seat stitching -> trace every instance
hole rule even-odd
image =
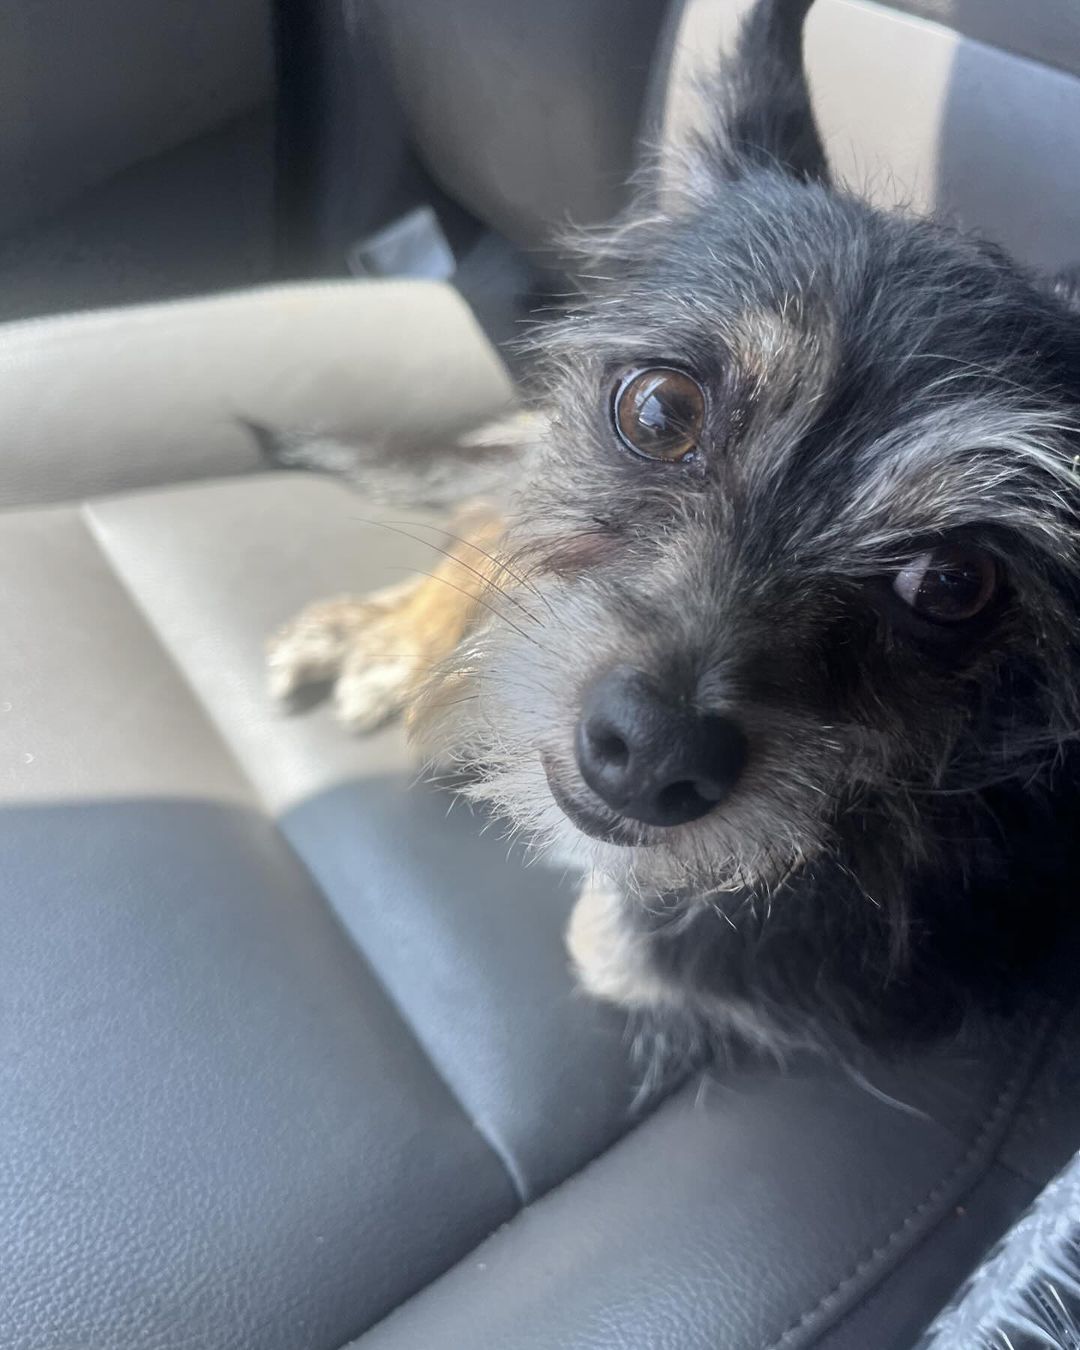
[[[1028,1050],[1015,1070],[1006,1080],[969,1147],[955,1165],[892,1230],[885,1239],[864,1255],[809,1308],[793,1321],[761,1350],[782,1350],[819,1315],[828,1311],[830,1303],[839,1302],[855,1283],[884,1260],[909,1237],[916,1241],[919,1235],[911,1231],[929,1211],[963,1195],[968,1188],[965,1173],[984,1169],[992,1156],[1045,1047],[1050,1028],[1056,1019],[1058,1010],[1054,1009],[1043,1014],[1033,1032]]]

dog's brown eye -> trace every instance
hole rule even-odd
[[[698,446],[705,418],[705,396],[697,382],[685,372],[665,367],[655,367],[630,373],[618,385],[613,398],[613,420],[620,438],[634,452],[649,458],[666,461],[679,461],[691,454]]]
[[[998,577],[996,565],[988,554],[969,546],[951,544],[921,554],[896,575],[893,585],[895,593],[920,616],[941,623],[958,623],[973,618],[985,608],[995,593]]]

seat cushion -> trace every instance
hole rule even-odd
[[[1048,1025],[1021,1020],[1000,1028],[995,1052],[989,1027],[980,1036],[981,1050],[957,1045],[907,1066],[876,1066],[867,1079],[824,1071],[819,1065],[727,1070],[689,1085],[575,1180],[537,1203],[441,1280],[356,1343],[352,1350],[405,1350],[428,1345],[467,1345],[478,1350],[647,1349],[684,1350],[909,1350],[923,1327],[995,1235],[1034,1193],[1005,1160],[1017,1109],[1039,1091],[1031,1078]]]
[[[509,858],[498,830],[481,833],[479,822],[441,790],[407,787],[417,774],[397,727],[361,741],[349,739],[324,709],[293,719],[271,709],[264,692],[263,651],[266,635],[308,601],[352,588],[361,593],[396,582],[440,556],[428,545],[363,521],[363,502],[331,484],[304,476],[287,475],[90,504],[86,509],[97,541],[247,775],[263,807],[271,812],[416,1035],[508,1169],[523,1200],[562,1180],[627,1125],[632,1086],[622,1048],[622,1019],[573,995],[560,933],[571,898],[570,885]]]

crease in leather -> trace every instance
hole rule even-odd
[[[798,1332],[809,1331],[811,1339],[801,1343],[808,1350],[819,1336],[854,1310],[862,1298],[890,1273],[891,1265],[869,1273],[887,1257],[902,1256],[926,1239],[949,1209],[982,1183],[991,1164],[997,1164],[996,1151],[1007,1135],[1048,1050],[1050,1035],[1062,1017],[1062,1010],[1056,1003],[1037,1019],[1018,1062],[997,1093],[963,1156],[877,1245],[864,1255],[812,1305],[758,1350],[793,1350]],[[520,1211],[495,1231],[512,1228],[540,1201],[547,1203],[568,1188],[576,1186],[612,1149],[625,1141],[625,1137],[612,1143],[548,1191],[525,1204]],[[439,1283],[438,1278],[413,1295],[406,1296],[373,1325],[379,1328]],[[672,1099],[676,1086],[684,1087],[696,1077],[691,1069],[667,1095],[653,1101],[641,1119],[646,1119]],[[345,1342],[339,1350],[359,1350],[369,1327],[358,1338]],[[933,1218],[914,1233],[910,1228],[937,1205]],[[696,1070],[699,1081],[710,1073],[708,1064]],[[830,1308],[831,1301],[844,1299],[843,1303]]]
[[[613,1149],[625,1140],[625,1135],[616,1139],[548,1190],[525,1201],[518,1213],[498,1226],[486,1241],[518,1221],[540,1202],[548,1202],[565,1189],[576,1184]],[[399,1312],[436,1285],[442,1277],[438,1277],[422,1289],[404,1297],[374,1324],[340,1346],[338,1350],[361,1350],[361,1343],[367,1333],[389,1321]],[[672,1100],[680,1088],[684,1088],[696,1074],[692,1068],[672,1081],[670,1089],[649,1102],[635,1122],[635,1129],[662,1107]],[[445,1277],[463,1262],[459,1261],[443,1273]],[[700,1080],[708,1071],[707,1067],[696,1072]],[[479,1249],[484,1244],[478,1244],[474,1251]]]
[[[520,1167],[503,1141],[471,1111],[429,1050],[414,1021],[386,983],[369,954],[348,929],[305,859],[275,822],[276,832],[309,878],[337,928],[356,953],[438,1079],[443,1083],[458,1108],[504,1168],[520,1207],[527,1205],[528,1188]],[[178,678],[191,693],[197,707],[245,782],[250,785],[253,798],[268,813],[265,799],[237,754],[222,721],[204,701],[179,657],[158,626],[153,615],[129,581],[122,566],[109,548],[107,540],[94,516],[91,504],[83,501],[78,508],[79,517],[117,584],[177,674]]]
[[[996,1154],[1048,1047],[1050,1033],[1062,1014],[1056,1005],[1042,1014],[1015,1069],[1006,1079],[969,1146],[957,1163],[906,1215],[885,1238],[864,1255],[809,1308],[791,1322],[760,1350],[785,1350],[800,1343],[809,1346],[812,1342],[795,1340],[805,1331],[813,1337],[840,1319],[888,1271],[890,1261],[918,1244],[965,1194],[975,1187]]]

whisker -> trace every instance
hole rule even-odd
[[[489,587],[513,604],[534,623],[543,626],[540,620],[520,601],[502,588],[491,578],[433,542],[416,537],[395,523],[375,521],[367,518],[354,517],[364,523],[378,525],[422,545],[427,546],[474,575]],[[491,559],[491,554],[484,554]],[[470,541],[461,540],[464,544]]]
[[[481,605],[525,639],[543,650],[542,644],[532,635],[528,633],[499,610],[480,596],[475,595],[445,578],[421,569],[392,565],[394,570],[406,571],[419,576],[423,576],[447,586],[467,599]]]
[[[432,530],[443,534],[461,544],[474,550],[527,589],[551,609],[550,603],[538,588],[525,576],[513,569],[502,559],[484,549],[466,537],[458,535],[442,526],[420,521],[399,521],[385,522],[369,520],[365,523],[384,525],[388,528],[406,526]]]

